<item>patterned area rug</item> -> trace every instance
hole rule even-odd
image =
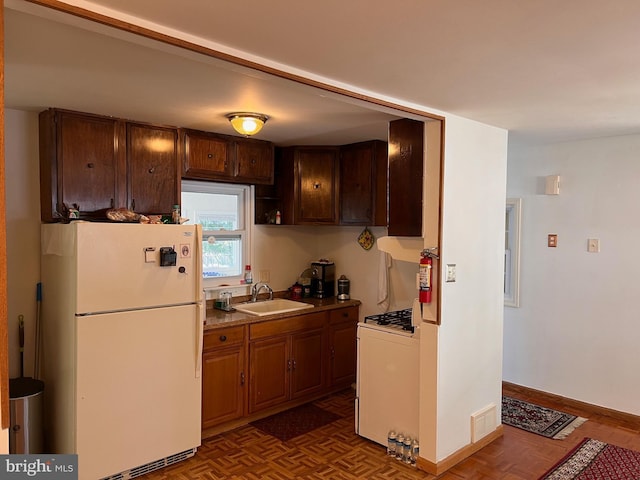
[[[583,424],[587,419],[548,408],[543,407],[510,397],[502,396],[502,422],[507,425],[519,428],[532,433],[555,439],[564,439],[576,428]]]
[[[589,438],[586,438],[564,458],[538,480],[640,480],[640,452],[627,449]]]
[[[254,427],[264,432],[277,438],[282,441],[286,441],[328,424],[343,417],[325,410],[310,403],[249,423]]]

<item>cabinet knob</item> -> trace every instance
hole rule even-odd
[[[94,168],[94,163],[88,163],[87,166],[89,168]]]
[[[155,171],[155,167],[152,167],[148,169],[148,173],[153,174]]]
[[[256,159],[254,158],[253,157],[250,161],[251,164],[254,165],[256,164]]]
[[[246,373],[242,372],[240,374],[240,384],[243,385],[245,384],[245,374]]]
[[[317,182],[313,184],[313,188],[315,189],[319,189],[320,187],[320,183],[317,183]]]
[[[221,342],[225,342],[227,339],[228,338],[224,335],[221,335],[219,338]]]
[[[212,157],[213,159],[213,156],[210,152],[208,155],[207,153],[207,158],[211,159]]]

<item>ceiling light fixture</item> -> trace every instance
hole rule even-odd
[[[258,133],[269,118],[268,116],[260,113],[240,112],[238,113],[231,113],[226,115],[234,129],[239,133],[245,136],[250,136]]]

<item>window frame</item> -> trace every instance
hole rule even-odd
[[[253,187],[248,185],[182,179],[182,192],[212,194],[238,195],[238,230],[206,230],[202,230],[203,240],[209,235],[223,237],[227,235],[231,237],[240,235],[241,247],[240,271],[238,275],[219,277],[205,277],[203,272],[202,285],[205,289],[223,288],[230,285],[240,285],[244,278],[244,265],[251,264],[252,246],[251,242],[253,219]],[[195,219],[190,219],[190,223],[196,223]]]
[[[520,252],[521,222],[522,198],[509,198],[506,200],[505,221],[505,235],[504,280],[504,305],[510,307],[520,307]]]

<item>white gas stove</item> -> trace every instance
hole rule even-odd
[[[419,325],[421,321],[419,302],[415,301],[412,308],[365,317],[364,322],[359,322],[357,332],[358,352],[356,414],[356,433],[386,446],[387,434],[391,429],[414,438],[418,432],[419,380]]]

